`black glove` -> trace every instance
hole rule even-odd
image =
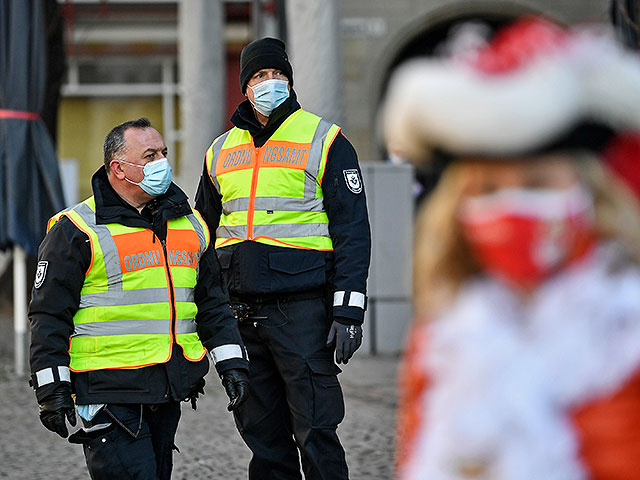
[[[336,361],[338,364],[342,363],[347,364],[349,360],[362,343],[362,330],[361,326],[355,325],[347,325],[334,320],[331,326],[327,340],[327,346],[330,346],[335,343]]]
[[[52,394],[44,399],[39,405],[40,409],[40,421],[47,429],[53,431],[65,439],[68,435],[68,430],[65,421],[65,415],[72,426],[77,424],[74,402],[72,398],[70,388],[63,387],[58,389]]]
[[[198,383],[191,391],[185,400],[186,401],[190,401],[192,409],[195,410],[197,409],[197,401],[200,395],[205,395],[204,387],[206,383],[203,377]]]
[[[243,404],[247,400],[249,393],[249,383],[247,375],[243,370],[236,369],[232,369],[222,373],[222,384],[230,401],[227,407],[227,411],[233,411]]]

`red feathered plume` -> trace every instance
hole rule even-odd
[[[474,66],[485,73],[498,74],[510,72],[519,68],[540,54],[548,53],[561,46],[567,37],[567,32],[557,25],[538,17],[528,17],[518,21],[498,32],[492,41],[478,52],[474,62]]]

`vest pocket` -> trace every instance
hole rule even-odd
[[[289,252],[271,252],[269,255],[269,266],[273,283],[282,283],[283,289],[299,291],[322,287],[326,283],[325,266],[325,256],[324,252],[314,251],[304,251],[296,250]]]

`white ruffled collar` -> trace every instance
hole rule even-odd
[[[416,447],[403,479],[449,480],[467,478],[501,480],[572,480],[586,477],[577,456],[578,446],[567,413],[568,409],[617,390],[640,366],[640,273],[636,267],[621,265],[619,250],[613,244],[598,248],[589,258],[547,282],[524,304],[506,287],[490,279],[475,280],[464,286],[454,305],[430,326],[429,344],[423,363],[432,384],[424,399],[425,427],[418,437]]]

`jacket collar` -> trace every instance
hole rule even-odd
[[[146,205],[140,213],[117,194],[109,182],[104,165],[92,176],[92,188],[96,205],[96,224],[118,223],[127,226],[149,228],[149,224],[161,220],[163,224],[167,220],[180,217],[192,213],[187,196],[178,186],[172,183],[166,193],[155,198]]]
[[[248,99],[239,104],[230,121],[238,128],[249,131],[254,140],[254,145],[258,147],[262,146],[289,116],[300,108],[295,91],[291,89],[289,98],[275,109],[272,113],[266,125],[263,126],[256,118],[252,105]]]

